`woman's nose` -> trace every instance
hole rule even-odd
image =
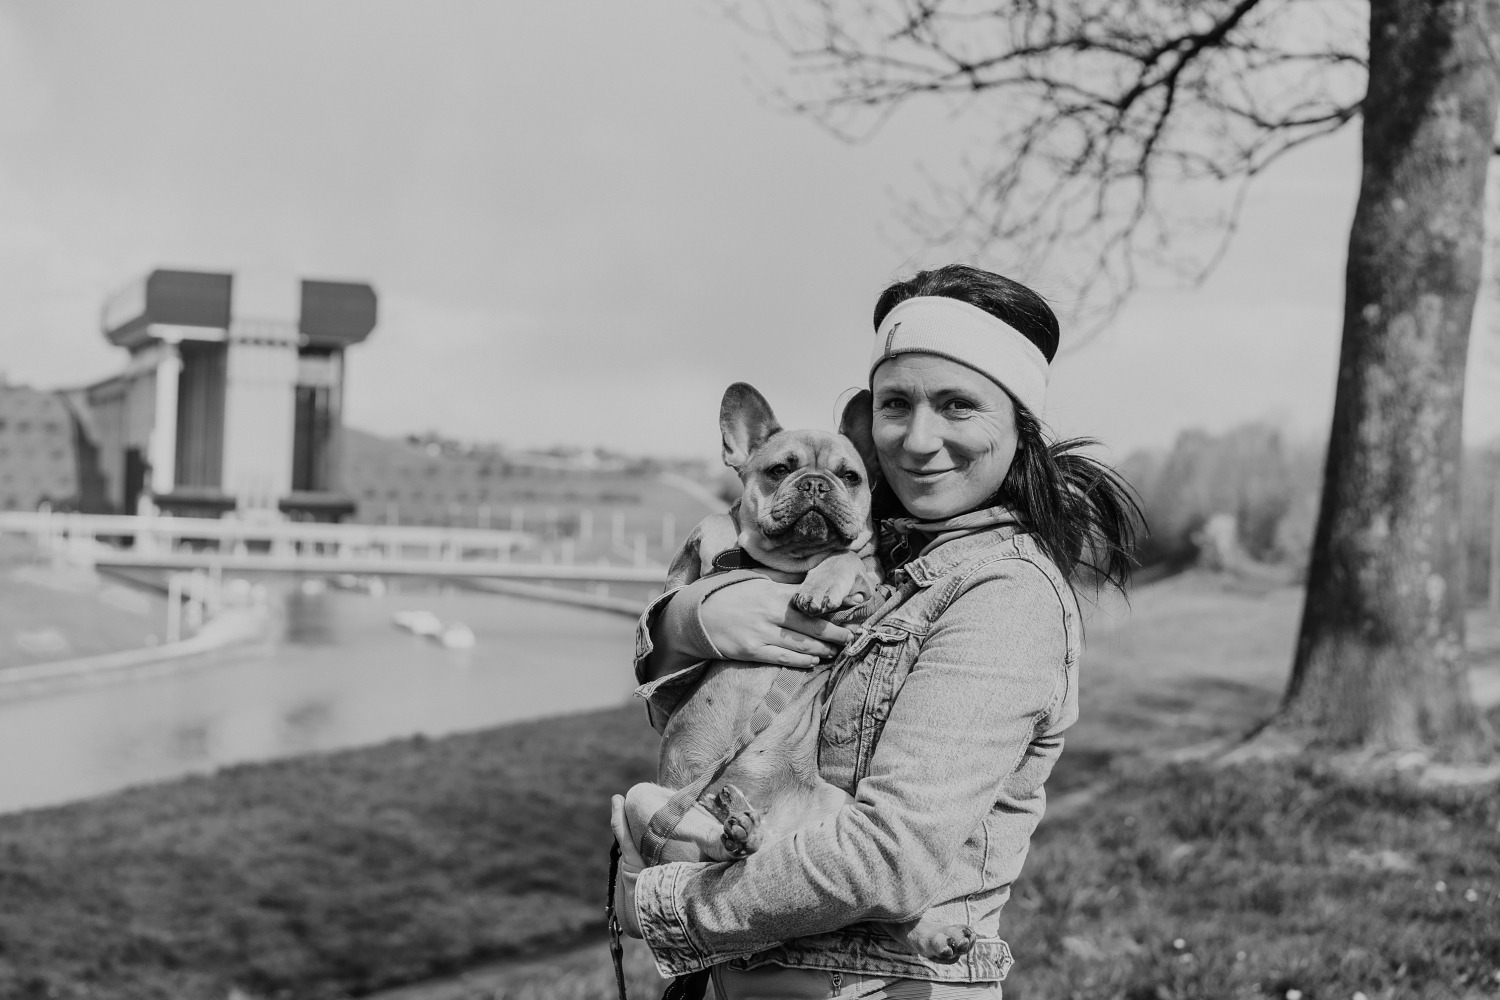
[[[902,446],[910,453],[928,455],[933,454],[941,448],[941,440],[936,423],[936,416],[926,409],[918,407],[914,409],[908,422]]]

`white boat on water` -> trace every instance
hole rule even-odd
[[[421,636],[437,636],[444,630],[444,626],[440,619],[432,612],[424,609],[397,612],[393,616],[393,623],[399,627]]]
[[[463,623],[455,622],[445,624],[430,610],[411,610],[396,613],[393,617],[393,624],[417,635],[432,638],[446,648],[455,649],[469,649],[475,647],[476,639],[472,629]]]
[[[469,649],[474,647],[476,640],[474,633],[469,627],[461,623],[451,623],[436,638],[445,647],[451,649]]]

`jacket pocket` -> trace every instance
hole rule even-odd
[[[825,744],[836,746],[848,744],[859,738],[862,732],[873,730],[883,723],[894,697],[898,677],[902,676],[915,656],[915,639],[910,633],[892,626],[882,626],[860,636],[835,681],[825,708],[821,736]]]

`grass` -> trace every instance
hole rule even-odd
[[[410,740],[365,750],[246,767],[55,809],[0,817],[0,998],[224,999],[234,987],[254,997],[332,998],[435,976],[487,960],[575,942],[601,928],[607,842],[607,795],[654,771],[654,737],[636,706],[439,740]]]
[[[1010,1000],[1239,1000],[1301,997],[1305,1000],[1454,1000],[1500,996],[1500,799],[1493,790],[1424,792],[1390,782],[1356,785],[1311,768],[1210,770],[1194,764],[1122,781],[1072,817],[1044,824],[1003,920],[1002,931],[1018,959],[1004,990]],[[383,1000],[612,1000],[615,990],[602,946],[550,965],[534,963]],[[655,997],[662,986],[639,951],[631,963],[631,997]]]
[[[1007,910],[1005,931],[1019,959],[1007,995],[1068,1000],[1286,997],[1297,990],[1303,998],[1447,998],[1500,995],[1500,802],[1493,790],[1424,792],[1391,783],[1355,785],[1307,766],[1217,771],[1187,766],[1120,783],[1083,812],[1047,827]]]
[[[0,998],[224,1000],[230,996],[322,1000],[389,989],[380,1000],[607,1000],[615,992],[601,936],[606,797],[654,770],[654,740],[637,706],[477,733],[258,765],[28,814],[0,817]],[[1500,797],[1494,792],[1421,792],[1392,783],[1355,785],[1306,765],[1279,769],[1143,768],[1141,761],[1202,739],[1234,733],[1274,705],[1285,671],[1297,606],[1295,591],[1247,592],[1201,577],[1143,590],[1128,620],[1095,615],[1085,667],[1084,713],[1049,787],[1055,793],[1103,788],[1083,806],[1055,812],[1042,826],[1002,928],[1019,959],[1005,990],[1012,1000],[1158,1000],[1303,996],[1303,1000],[1492,997],[1500,987]],[[628,952],[633,997],[650,999],[662,986],[641,946]]]

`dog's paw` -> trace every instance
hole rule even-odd
[[[976,936],[972,928],[966,925],[953,924],[943,928],[935,934],[919,942],[919,948],[923,956],[936,963],[949,964],[957,962],[971,951],[976,941]]]
[[[761,814],[735,785],[725,784],[715,796],[715,810],[723,821],[722,845],[732,858],[743,858],[756,851],[761,843]]]
[[[793,604],[801,611],[811,616],[821,616],[839,606],[834,600],[833,595],[826,592],[808,592],[800,591],[793,597]]]

